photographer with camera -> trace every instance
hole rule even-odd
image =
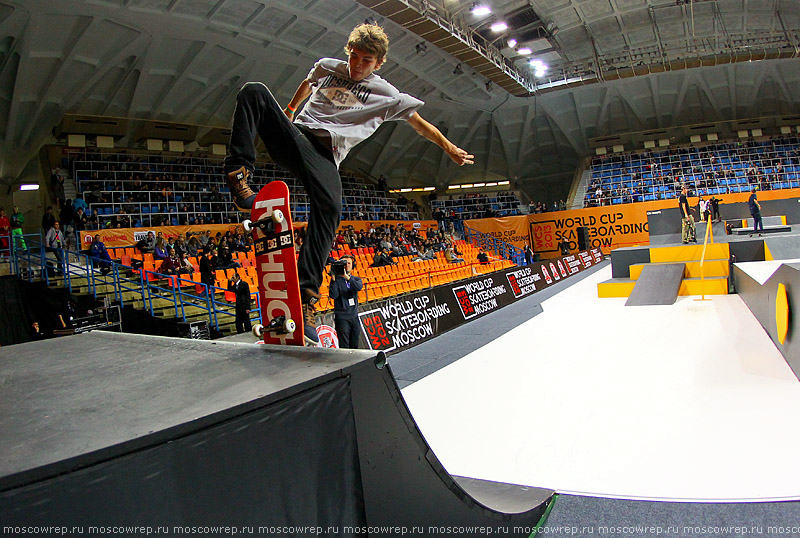
[[[334,301],[334,322],[339,341],[339,347],[343,349],[359,349],[360,332],[358,316],[358,292],[364,287],[361,278],[352,274],[353,268],[353,259],[352,255],[346,255],[339,260],[331,264],[331,280],[329,295]]]

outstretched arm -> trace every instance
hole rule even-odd
[[[288,109],[292,108],[295,112],[312,93],[311,86],[308,80],[304,80],[299,86],[290,102],[284,112],[291,121],[296,113]]]
[[[474,155],[469,154],[467,151],[456,146],[445,137],[436,127],[425,120],[417,113],[415,112],[407,122],[414,128],[417,133],[441,147],[451,159],[460,166],[474,163]]]

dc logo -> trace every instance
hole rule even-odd
[[[327,325],[319,325],[316,330],[320,343],[320,347],[327,348],[339,348],[338,336],[334,328]]]

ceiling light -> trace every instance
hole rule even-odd
[[[463,69],[461,63],[458,63],[454,69],[453,72],[454,75],[459,75],[463,74]]]
[[[426,192],[428,191],[431,191],[435,190],[435,187],[426,187],[422,190]]]
[[[483,183],[476,183],[472,186],[475,188],[483,187],[487,184]]]
[[[534,69],[534,75],[539,78],[543,77],[548,69],[548,66],[538,59],[530,60],[530,64]]]
[[[487,92],[491,92],[493,88],[493,84],[491,80],[490,80],[486,82],[485,87]]]
[[[491,13],[491,9],[489,6],[481,4],[474,4],[470,10],[473,15],[479,17],[488,15]]]
[[[517,43],[517,40],[513,38],[510,38],[507,43],[508,48],[512,48],[516,47]]]
[[[499,184],[497,185],[509,185],[510,182],[508,181],[502,181],[497,183]]]
[[[517,50],[517,52],[521,55],[530,55],[532,52],[531,48],[523,47]]]
[[[424,42],[420,42],[422,43],[417,44],[415,48],[418,55],[423,56],[426,54],[427,50],[427,46]]]
[[[490,27],[493,32],[499,33],[508,29],[508,27],[506,23],[502,21],[499,21],[494,23]]]
[[[39,190],[39,184],[32,184],[22,183],[24,184],[20,184],[19,189],[21,191],[32,191]]]

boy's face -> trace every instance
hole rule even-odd
[[[366,78],[382,65],[385,59],[378,59],[377,55],[363,50],[356,47],[349,49],[348,60],[348,67],[350,78],[356,81],[360,81]]]

